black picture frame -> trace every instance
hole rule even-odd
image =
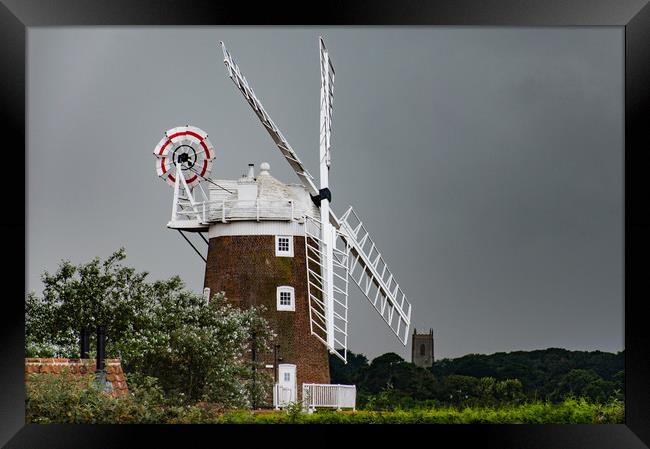
[[[650,249],[650,183],[644,169],[648,167],[650,144],[650,8],[647,0],[506,0],[388,1],[382,0],[344,1],[298,6],[292,4],[174,0],[129,2],[125,0],[59,0],[55,2],[27,0],[3,0],[0,6],[0,53],[2,60],[0,91],[3,132],[12,146],[2,149],[6,158],[26,157],[26,153],[15,156],[16,148],[26,148],[26,27],[81,25],[293,25],[363,25],[576,26],[616,26],[625,28],[625,341],[626,422],[620,425],[530,425],[410,426],[407,433],[402,426],[346,426],[345,431],[370,441],[393,437],[405,438],[405,444],[439,444],[446,440],[457,446],[475,442],[483,447],[516,448],[642,448],[650,444],[650,332],[642,306],[650,291],[644,260]],[[282,426],[224,426],[24,425],[24,309],[25,285],[14,281],[25,275],[26,217],[12,191],[6,190],[7,206],[0,222],[5,262],[2,323],[0,327],[0,398],[0,442],[11,448],[129,447],[134,446],[197,446],[197,439],[206,438],[214,444],[232,444],[238,440],[245,445],[277,443]],[[292,428],[291,439],[308,445],[309,441],[339,444],[338,430],[320,426]],[[40,223],[43,232],[47,232],[47,223]],[[25,187],[30,178],[25,172]]]

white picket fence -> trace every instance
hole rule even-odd
[[[326,384],[303,384],[302,396],[303,398],[303,407],[311,412],[317,407],[330,407],[339,410],[343,408],[349,408],[356,409],[356,386],[352,385]]]
[[[273,390],[273,405],[276,410],[289,404],[296,401],[293,389],[284,387],[279,384],[275,384]]]
[[[303,384],[302,391],[302,402],[303,408],[311,413],[318,407],[328,407],[340,410],[344,408],[350,408],[356,411],[356,386],[352,385],[328,384]],[[293,389],[284,387],[279,384],[275,384],[273,390],[273,405],[276,410],[298,401]]]

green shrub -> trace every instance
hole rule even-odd
[[[254,307],[242,310],[228,303],[222,292],[216,292],[208,303],[203,296],[186,290],[181,279],[175,276],[165,281],[147,282],[148,274],[122,265],[127,253],[122,248],[103,261],[98,258],[78,265],[63,260],[54,274],[45,272],[42,277],[44,287],[42,296],[32,292],[26,297],[26,352],[28,357],[78,357],[78,337],[81,326],[94,329],[96,325],[105,325],[107,329],[106,354],[108,358],[120,358],[124,370],[135,383],[155,375],[166,397],[175,399],[174,405],[188,405],[203,400],[229,407],[247,407],[269,403],[272,379],[262,368],[262,359],[254,367],[251,358],[253,347],[259,353],[269,352],[273,332],[262,315],[262,309]]]
[[[26,419],[28,423],[151,423],[161,422],[163,407],[159,404],[152,404],[142,400],[138,401],[133,394],[127,396],[116,398],[104,393],[96,381],[94,374],[81,375],[75,375],[65,372],[61,374],[31,374],[27,382]]]
[[[548,402],[534,402],[516,405],[505,405],[485,407],[446,407],[384,410],[335,411],[324,409],[311,414],[303,413],[300,402],[284,411],[269,410],[254,412],[243,410],[224,411],[221,407],[206,403],[197,403],[190,405],[179,405],[166,400],[156,378],[144,378],[137,382],[131,381],[129,394],[122,397],[113,397],[103,392],[96,382],[93,373],[84,376],[65,373],[59,374],[30,374],[27,385],[26,417],[27,423],[159,423],[182,424],[198,423],[229,424],[286,424],[295,423],[318,424],[467,424],[471,423],[530,424],[565,423],[578,424],[624,423],[624,404],[617,398],[605,404],[592,403],[583,398],[569,398],[559,404]]]

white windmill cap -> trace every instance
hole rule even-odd
[[[270,165],[268,162],[262,162],[260,165],[260,170],[259,175],[261,176],[265,175],[269,175]]]

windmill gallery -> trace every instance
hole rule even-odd
[[[209,178],[215,151],[205,131],[193,126],[181,126],[168,130],[154,151],[157,174],[173,188],[172,214],[167,227],[178,231],[205,261],[204,293],[210,299],[210,294],[223,291],[231,303],[242,308],[255,305],[265,305],[265,316],[277,335],[274,354],[263,355],[266,369],[272,370],[275,379],[274,406],[281,407],[295,401],[306,401],[309,406],[355,407],[355,386],[330,385],[328,351],[345,360],[348,346],[348,287],[351,278],[404,346],[409,335],[412,307],[360,218],[351,206],[340,218],[329,208],[332,198],[328,178],[331,161],[331,137],[335,72],[322,38],[319,42],[321,83],[320,110],[319,186],[263,107],[225,45],[221,43],[227,72],[300,180],[300,184],[286,184],[273,177],[268,163],[262,163],[257,174],[253,164],[249,164],[248,172],[236,180]],[[186,233],[195,233],[208,245],[207,258],[193,245]]]

